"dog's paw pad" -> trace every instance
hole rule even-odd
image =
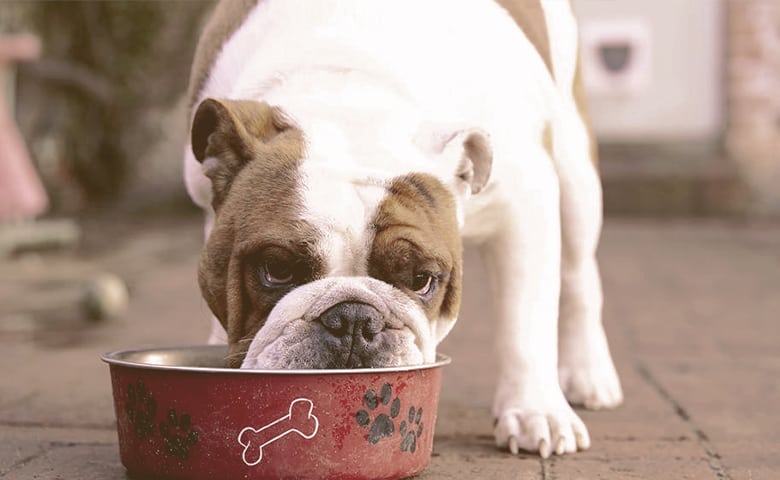
[[[422,415],[422,407],[415,409],[414,407],[410,407],[408,418],[408,424],[406,420],[404,420],[400,423],[399,431],[402,437],[401,451],[415,452],[418,438],[422,435],[423,430]]]
[[[160,422],[159,429],[165,444],[166,452],[179,458],[185,460],[189,457],[190,447],[194,446],[198,441],[199,437],[197,430],[191,430],[192,422],[190,415],[186,414],[177,415],[175,409],[169,409],[167,417],[167,422]]]
[[[373,389],[368,389],[365,394],[363,400],[367,409],[362,409],[357,412],[355,418],[360,427],[369,427],[368,438],[369,443],[374,444],[385,438],[391,437],[395,430],[393,419],[397,417],[400,411],[400,401],[398,397],[392,398],[392,388],[389,384],[385,383],[381,388],[378,395]],[[372,421],[372,412],[381,408],[388,408],[389,404],[389,408],[387,412],[378,413]]]

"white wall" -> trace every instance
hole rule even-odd
[[[723,121],[723,51],[724,37],[722,0],[571,0],[579,18],[583,52],[583,70],[589,95],[591,114],[597,136],[604,141],[637,141],[644,142],[712,139],[720,133]],[[640,72],[623,81],[603,82],[594,74],[594,55],[589,55],[599,38],[620,37],[622,29],[629,32],[624,35],[640,46],[634,58],[639,61]]]

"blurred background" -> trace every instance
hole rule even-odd
[[[600,142],[606,213],[666,215],[776,215],[780,210],[780,69],[780,5],[777,0],[680,0],[671,8],[663,2],[644,0],[573,0],[581,25],[582,63],[595,131]],[[114,212],[185,205],[180,159],[186,133],[182,100],[195,41],[211,2],[202,1],[135,1],[87,2],[5,1],[0,4],[0,33],[33,32],[43,41],[39,60],[2,66],[3,91],[48,194],[51,214],[78,214],[110,207]]]
[[[602,152],[606,208],[608,213],[704,215],[716,214],[775,215],[780,211],[780,37],[780,3],[776,0],[681,0],[670,4],[645,0],[573,0],[579,15],[584,76],[590,99],[592,117]]]
[[[201,1],[109,1],[105,2],[37,1],[2,1],[0,5],[0,33],[32,32],[41,38],[42,54],[38,60],[2,67],[6,95],[49,196],[51,214],[79,214],[97,209],[129,206],[137,208],[183,201],[184,191],[180,178],[182,150],[186,133],[181,99],[186,90],[190,63],[202,22],[210,3]]]
[[[777,0],[680,0],[670,9],[665,3],[645,0],[573,0],[580,22],[583,68],[595,131],[601,147],[607,213],[703,215],[720,214],[761,215],[780,213],[780,32],[780,7]],[[72,214],[103,207],[144,208],[186,204],[180,174],[181,149],[185,138],[182,100],[194,45],[210,1],[122,2],[3,1],[0,5],[0,33],[33,32],[42,39],[43,51],[39,61],[3,66],[4,92],[49,195],[51,213]]]

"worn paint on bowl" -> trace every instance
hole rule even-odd
[[[241,370],[222,368],[227,351],[225,346],[194,346],[111,352],[101,358],[110,365],[121,460],[129,472],[178,479],[242,478],[246,479],[285,478],[377,479],[406,477],[421,472],[430,462],[442,369],[450,360],[441,354],[433,365],[397,368],[333,370]]]

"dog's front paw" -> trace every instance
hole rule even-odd
[[[558,454],[571,453],[589,448],[590,440],[586,426],[568,404],[559,389],[549,389],[547,393],[528,393],[517,395],[517,399],[508,398],[503,400],[499,397],[508,395],[499,391],[497,398],[497,405],[504,404],[496,409],[497,414],[495,423],[494,434],[497,446],[501,448],[508,448],[511,453],[516,454],[521,450],[538,453],[545,459],[553,453]]]
[[[603,330],[599,329],[590,336],[586,335],[578,339],[574,339],[567,345],[561,345],[558,372],[559,384],[567,399],[571,403],[595,410],[616,407],[622,403],[623,395],[620,381],[612,360]]]

